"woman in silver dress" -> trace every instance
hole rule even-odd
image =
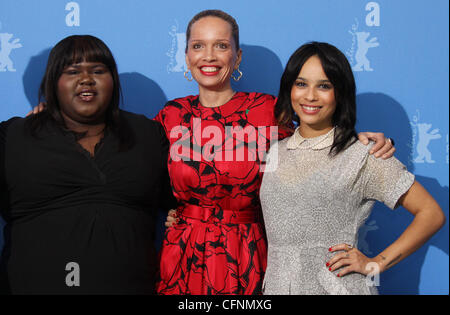
[[[334,46],[324,43],[311,42],[302,46],[291,57],[281,80],[280,91],[275,111],[279,124],[286,127],[296,120],[299,126],[290,138],[284,139],[271,148],[268,158],[269,163],[278,162],[274,172],[265,172],[260,194],[268,241],[268,264],[264,282],[264,294],[377,294],[374,282],[378,274],[393,266],[419,248],[445,223],[444,214],[432,196],[423,188],[397,159],[378,160],[368,153],[370,148],[357,141],[355,129],[356,115],[356,90],[352,70],[345,56]],[[383,202],[393,210],[400,204],[415,216],[414,220],[398,239],[375,257],[368,258],[352,245],[357,244],[357,231],[369,215],[375,200]]]

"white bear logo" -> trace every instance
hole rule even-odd
[[[185,61],[186,33],[178,33],[178,23],[176,20],[176,25],[173,25],[169,34],[172,38],[172,43],[171,48],[167,55],[170,59],[170,63],[168,64],[167,69],[168,73],[175,72],[183,72],[187,70],[187,66]]]
[[[430,133],[429,131],[432,125],[424,123],[418,123],[417,126],[419,133],[419,139],[417,144],[417,148],[418,156],[414,160],[415,163],[435,163],[431,156],[431,152],[429,151],[428,146],[431,140],[439,139],[442,137],[439,133],[439,129],[433,129]]]
[[[176,34],[177,42],[177,51],[175,57],[176,64],[172,70],[174,72],[184,72],[187,68],[186,64],[185,63],[185,52],[186,38],[186,34],[184,33],[178,33]]]
[[[9,56],[12,50],[15,49],[22,47],[23,46],[19,43],[20,39],[16,39],[11,42],[10,43],[11,38],[12,40],[13,34],[5,33],[0,33],[0,72],[6,72],[7,70],[11,72],[15,72],[17,70],[15,69],[14,68],[13,63]]]
[[[357,64],[351,68],[355,71],[374,71],[370,66],[370,62],[366,56],[369,49],[375,47],[379,46],[379,44],[376,37],[374,37],[369,40],[368,39],[371,33],[367,32],[354,32],[357,38],[357,42],[358,48],[356,52],[355,57]]]

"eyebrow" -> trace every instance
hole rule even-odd
[[[94,64],[87,66],[91,68],[100,67],[107,67],[106,65],[100,62],[98,63],[92,63]],[[71,67],[78,68],[83,67],[79,64],[70,64],[65,67]]]
[[[321,83],[331,83],[331,81],[327,80],[319,80],[316,82]],[[299,80],[308,81],[308,80],[302,77],[298,77],[297,80]]]
[[[200,42],[207,41],[209,40],[201,39],[191,39],[188,41],[193,42]],[[217,42],[223,41],[230,42],[232,41],[229,39],[215,39],[212,41]]]

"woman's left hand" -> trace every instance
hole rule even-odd
[[[358,134],[359,141],[366,145],[369,143],[369,139],[375,142],[369,154],[373,154],[376,158],[380,157],[383,159],[391,158],[396,150],[392,143],[390,139],[385,137],[384,133],[362,132]]]
[[[331,260],[326,263],[326,267],[332,272],[338,269],[342,268],[336,276],[341,277],[353,272],[359,273],[364,275],[368,275],[369,273],[373,272],[373,266],[367,265],[370,263],[376,262],[363,254],[357,249],[347,244],[340,244],[335,246],[334,246],[329,249],[330,252],[343,251],[343,252],[336,254]]]

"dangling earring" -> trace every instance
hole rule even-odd
[[[233,80],[237,82],[242,78],[243,74],[241,70],[239,69],[239,65],[238,68],[235,70],[238,71],[239,75],[237,78],[233,75],[232,76]]]
[[[184,77],[190,82],[194,79],[192,77],[190,78],[188,77],[189,71],[190,70],[186,70],[184,73]]]

